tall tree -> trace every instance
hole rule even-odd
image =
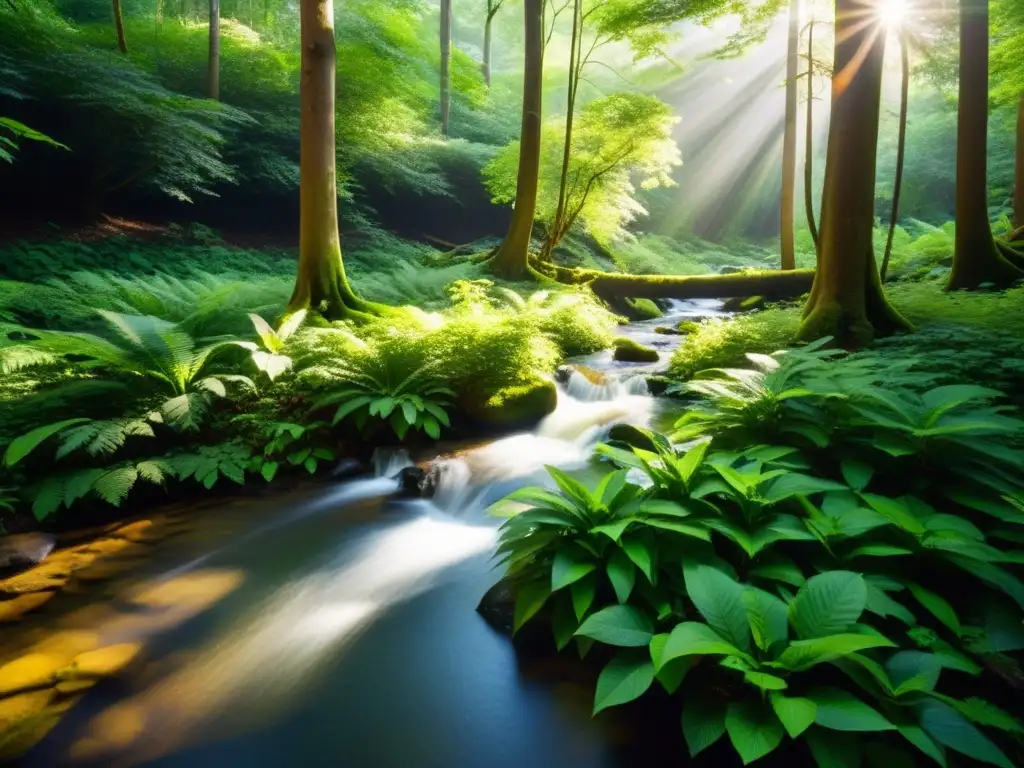
[[[953,266],[947,288],[952,290],[976,288],[985,283],[1006,286],[1024,277],[1024,270],[1019,269],[1007,258],[1019,258],[1008,249],[1002,249],[994,239],[988,212],[987,163],[989,92],[989,15],[988,0],[960,0],[960,41],[958,130],[957,139],[956,230]]]
[[[885,281],[891,256],[895,233],[899,218],[899,213],[905,162],[909,99],[910,73],[909,52],[908,48],[909,40],[908,35],[904,32],[900,33],[901,63],[901,97],[896,165],[890,222],[884,255],[880,271],[881,281]]]
[[[300,0],[301,77],[300,82],[300,245],[297,281],[288,307],[289,313],[308,308],[331,320],[375,314],[379,308],[358,298],[348,283],[343,264],[338,225],[337,202],[335,109],[336,59],[333,0]]]
[[[514,212],[506,238],[492,260],[491,268],[494,273],[510,279],[519,279],[527,270],[538,197],[541,150],[544,45],[544,0],[524,0],[525,45],[524,86],[518,174]]]
[[[847,348],[867,344],[874,338],[910,328],[908,324],[886,300],[880,281],[873,250],[875,180],[881,94],[886,36],[879,22],[869,16],[860,0],[836,0],[836,36],[832,90],[832,115],[828,143],[818,259],[813,286],[799,332],[802,340],[831,336]]]
[[[492,74],[491,69],[492,61],[493,23],[495,17],[502,7],[506,0],[487,0],[487,8],[484,31],[482,70],[486,86],[490,89]]]
[[[209,52],[208,73],[207,94],[210,99],[219,100],[220,88],[220,66],[220,0],[209,0]]]
[[[1017,123],[1016,152],[1014,195],[1014,223],[1017,228],[1024,228],[1024,93],[1022,93],[1019,101]]]
[[[118,47],[122,54],[127,54],[128,50],[126,41],[120,0],[113,0],[113,10],[116,34]]]
[[[800,32],[800,0],[790,0],[787,58],[785,121],[783,153],[783,171],[781,213],[781,268],[785,270],[796,269],[795,248],[795,199],[797,164],[798,71]]]
[[[451,102],[451,70],[452,48],[452,0],[441,0],[440,7],[440,49],[441,53],[440,70],[440,101],[441,123],[442,132],[444,136],[449,136],[449,129]]]
[[[813,17],[808,25],[807,82],[807,98],[805,140],[804,179],[804,194],[805,210],[809,229],[816,250],[819,242],[819,234],[815,215],[814,202],[813,169],[814,134],[814,122],[813,117],[815,60],[814,53],[814,30],[816,21]]]

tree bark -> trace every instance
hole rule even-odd
[[[1006,286],[1024,277],[1024,271],[1019,270],[1003,256],[993,237],[988,211],[987,165],[989,73],[989,23],[988,0],[960,0],[961,37],[957,152],[956,231],[953,266],[947,288],[951,290],[976,288],[985,283]]]
[[[519,279],[527,270],[537,204],[541,150],[543,71],[544,50],[543,27],[544,0],[524,0],[525,50],[523,108],[516,200],[512,219],[506,238],[492,260],[491,269],[495,274],[511,279]]]
[[[482,71],[485,82],[487,88],[490,89],[492,84],[492,74],[491,72],[492,64],[493,19],[500,8],[500,4],[494,5],[493,0],[489,1],[484,30]]]
[[[798,69],[800,26],[800,0],[790,0],[789,36],[788,40],[786,86],[781,212],[781,269],[786,270],[796,269],[795,247],[795,198],[797,154]]]
[[[616,298],[672,298],[676,299],[725,298],[759,296],[769,300],[796,299],[811,290],[814,279],[815,270],[796,270],[778,271],[774,270],[760,273],[744,273],[725,275],[687,276],[650,276],[583,272],[577,281],[589,285],[596,295],[606,300]]]
[[[1014,223],[1017,228],[1024,228],[1024,93],[1022,93],[1018,110],[1016,148],[1015,181],[1014,206]]]
[[[896,167],[890,224],[888,233],[886,246],[880,272],[880,279],[884,282],[887,276],[898,219],[905,163],[906,142],[909,100],[910,72],[908,42],[905,32],[900,35],[902,77],[901,86],[901,99]]]
[[[836,0],[836,38],[834,75],[832,85],[832,117],[829,134],[818,265],[811,294],[798,336],[805,341],[830,336],[847,348],[868,344],[874,337],[909,329],[909,325],[885,300],[873,252],[874,198],[881,92],[886,35],[879,23],[865,23],[862,3],[857,0]]]
[[[452,0],[441,0],[440,9],[440,47],[441,51],[440,74],[440,106],[442,135],[449,136],[451,100],[451,72],[452,20]]]
[[[220,59],[220,0],[210,0],[209,7],[209,52],[207,94],[210,99],[219,100],[220,96],[220,73],[219,69]]]
[[[122,54],[127,54],[128,50],[126,41],[120,0],[113,0],[113,9],[116,33],[118,48]]]
[[[298,277],[287,311],[292,312],[307,308],[331,320],[376,313],[376,307],[356,297],[347,280],[342,260],[337,213],[335,108],[336,52],[333,24],[333,0],[300,0],[301,65],[300,94],[300,245]]]
[[[819,234],[815,214],[813,195],[813,153],[814,143],[813,102],[814,98],[813,87],[814,62],[813,53],[814,31],[815,22],[812,18],[809,27],[807,86],[807,102],[804,175],[804,187],[805,209],[809,230],[817,252],[819,240]]]
[[[559,197],[555,217],[549,228],[549,235],[545,242],[542,257],[545,261],[550,260],[551,253],[561,237],[560,232],[565,214],[568,176],[571,154],[576,98],[582,59],[582,24],[583,0],[574,0],[574,10],[571,40],[565,135],[564,141],[562,165],[559,183]]]

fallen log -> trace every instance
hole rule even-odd
[[[759,296],[767,300],[795,299],[811,290],[815,270],[795,270],[699,276],[652,276],[593,273],[593,277],[582,282],[590,286],[596,295],[606,300],[612,298],[718,299]]]

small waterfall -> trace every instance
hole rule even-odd
[[[586,402],[609,401],[628,395],[644,396],[649,394],[646,378],[641,375],[635,375],[620,379],[606,377],[603,383],[595,383],[578,370],[574,370],[569,374],[564,386],[565,393],[575,400]]]
[[[404,469],[413,465],[408,452],[403,449],[391,449],[378,447],[374,451],[371,459],[376,477],[381,478],[393,478]]]

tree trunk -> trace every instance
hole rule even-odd
[[[566,122],[562,164],[559,185],[559,197],[554,220],[549,228],[549,235],[545,242],[542,257],[545,261],[550,260],[551,253],[561,238],[565,213],[568,175],[571,153],[576,98],[582,58],[582,22],[583,0],[575,0],[571,41],[568,88]]]
[[[800,0],[790,0],[789,39],[788,38],[786,86],[781,213],[781,269],[786,270],[796,269],[795,249],[795,197],[797,154],[798,70],[800,26]]]
[[[1016,151],[1015,178],[1014,209],[1015,217],[1014,221],[1017,228],[1024,228],[1024,93],[1022,93],[1019,104],[1017,126]]]
[[[210,0],[209,7],[209,51],[207,95],[210,99],[219,100],[220,94],[219,76],[220,50],[220,0]]]
[[[814,270],[794,270],[780,271],[774,270],[760,273],[744,273],[725,275],[687,276],[657,276],[592,273],[583,272],[577,282],[589,285],[596,295],[606,300],[618,298],[663,298],[686,299],[709,298],[729,298],[759,296],[769,300],[795,299],[811,290],[814,279]]]
[[[987,167],[989,74],[989,25],[988,0],[961,0],[960,9],[961,36],[957,152],[956,229],[953,266],[947,288],[951,290],[976,288],[985,283],[1006,286],[1023,277],[1024,273],[1004,258],[993,237],[988,211]]]
[[[483,55],[482,70],[485,83],[488,89],[492,86],[491,75],[493,19],[495,14],[489,10],[485,22],[483,48]]]
[[[443,135],[447,137],[449,133],[449,127],[451,103],[451,72],[452,20],[452,0],[441,0],[440,11],[440,47],[441,51],[440,74],[440,99],[441,127]]]
[[[898,222],[900,201],[905,163],[906,141],[909,99],[910,72],[908,42],[906,33],[900,35],[902,76],[898,144],[891,216],[884,256],[880,271],[880,278],[884,283],[886,279],[891,256],[895,232]]]
[[[492,261],[491,268],[494,273],[510,279],[518,279],[526,272],[537,204],[541,149],[544,42],[543,37],[543,20],[544,0],[524,0],[525,52],[523,108],[516,200],[512,220],[505,240]]]
[[[874,198],[881,92],[886,35],[879,23],[865,23],[860,0],[836,0],[836,36],[834,76],[832,86],[832,118],[830,126],[817,272],[798,336],[805,341],[830,336],[846,347],[857,347],[868,343],[875,337],[910,328],[906,321],[888,304],[883,293],[873,252]]]
[[[298,277],[287,311],[292,312],[308,308],[328,319],[335,320],[374,312],[375,307],[357,298],[348,283],[342,261],[337,214],[335,107],[336,50],[333,23],[333,0],[300,0],[301,56],[300,104],[300,240]]]
[[[804,170],[804,187],[805,209],[810,233],[817,251],[819,240],[819,233],[815,217],[813,188],[813,152],[814,144],[813,121],[813,82],[814,66],[813,49],[815,21],[812,19],[809,26],[807,89],[806,135],[805,140],[806,148]]]
[[[128,53],[122,16],[120,0],[113,0],[113,9],[116,33],[118,48],[123,55]]]

